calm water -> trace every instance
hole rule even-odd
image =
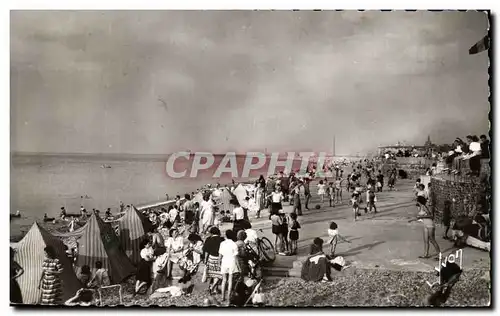
[[[29,156],[13,156],[11,162],[11,193],[10,212],[14,213],[18,210],[22,211],[23,218],[11,220],[11,230],[16,231],[21,226],[32,224],[35,218],[42,218],[45,212],[50,216],[58,216],[61,206],[65,206],[69,213],[78,213],[82,204],[88,210],[95,208],[103,211],[110,206],[115,213],[121,200],[126,204],[136,204],[164,200],[166,192],[171,196],[193,190],[203,184],[203,179],[172,179],[167,177],[165,170],[165,158],[127,160],[111,159],[96,157]],[[102,168],[103,164],[111,166],[111,168]],[[83,200],[80,196],[89,196]]]
[[[167,192],[170,197],[192,191],[207,183],[231,183],[231,174],[223,174],[222,178],[215,180],[212,176],[216,167],[199,173],[197,178],[172,179],[168,177],[165,170],[167,156],[96,156],[68,155],[64,156],[36,155],[14,155],[11,160],[11,195],[10,212],[14,213],[18,210],[22,211],[23,218],[11,220],[11,234],[26,226],[32,224],[34,219],[42,219],[44,212],[51,216],[58,216],[61,206],[65,206],[69,213],[78,213],[82,204],[87,210],[97,208],[103,212],[109,207],[116,213],[120,200],[127,204],[139,204],[165,200]],[[177,171],[188,168],[191,164],[187,161],[180,160],[174,167]],[[255,178],[269,167],[267,161],[262,169],[250,174],[250,178]],[[237,163],[240,174],[244,163],[244,157],[238,155]],[[298,169],[301,162],[297,160],[294,164],[294,169]],[[221,161],[222,156],[215,158],[215,166]],[[101,168],[107,164],[110,168]],[[237,181],[249,180],[238,178]]]

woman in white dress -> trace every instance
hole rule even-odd
[[[236,237],[235,233],[231,230],[227,230],[225,234],[225,239],[220,245],[219,250],[220,270],[223,278],[222,281],[222,301],[224,301],[226,297],[226,287],[227,289],[227,298],[229,302],[233,288],[233,279],[235,279],[235,275],[240,272],[238,266],[237,255],[238,257],[238,247],[235,241]]]
[[[208,228],[213,225],[214,219],[214,213],[213,204],[208,195],[204,195],[203,200],[200,205],[200,223],[199,221],[200,226],[199,230],[201,234],[205,234]]]
[[[178,263],[183,254],[184,246],[184,240],[180,234],[179,236],[179,232],[176,228],[172,228],[169,233],[170,237],[165,241],[166,253],[168,254],[168,258],[166,276],[171,279],[172,275],[172,270],[173,264]]]

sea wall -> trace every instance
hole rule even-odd
[[[446,178],[438,176],[430,178],[431,188],[431,205],[435,213],[435,222],[441,222],[445,201],[449,201],[452,203],[451,208],[451,212],[452,218],[456,218],[460,216],[468,216],[475,211],[478,202],[486,197],[486,188],[484,183],[479,178],[473,177],[467,179],[459,178],[461,179]]]
[[[407,174],[407,178],[411,179],[415,179],[426,173],[426,170],[431,166],[434,161],[426,158],[420,157],[397,157],[396,160],[389,160],[383,163],[382,170],[385,173],[395,168],[398,170],[404,170]]]

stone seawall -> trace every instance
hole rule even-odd
[[[407,158],[399,157],[394,161],[389,161],[385,162],[382,166],[382,170],[386,175],[390,169],[391,170],[395,168],[399,171],[400,170],[404,170],[407,174],[407,179],[418,179],[421,175],[426,173],[427,169],[431,166],[433,161],[431,160],[419,157],[409,157]]]
[[[442,222],[442,215],[445,201],[452,201],[451,212],[452,218],[456,218],[460,216],[469,216],[475,209],[478,202],[486,197],[485,193],[486,189],[484,183],[479,178],[461,179],[457,180],[453,179],[447,179],[436,176],[431,178],[431,204],[435,213],[435,222]]]

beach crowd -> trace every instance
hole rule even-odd
[[[311,193],[314,189],[319,201],[313,208],[334,207],[347,203],[352,206],[354,222],[363,214],[380,212],[377,206],[377,196],[387,190],[394,190],[398,176],[398,171],[395,167],[382,173],[383,157],[374,159],[332,161],[324,165],[325,177],[319,177],[315,164],[311,165],[305,174],[281,172],[266,178],[262,175],[253,183],[239,183],[208,185],[182,197],[178,194],[169,206],[142,210],[142,215],[148,223],[149,228],[141,245],[140,258],[135,276],[134,296],[147,294],[152,297],[189,295],[195,286],[194,277],[199,272],[202,276],[202,281],[208,285],[206,304],[231,304],[239,306],[265,303],[264,295],[258,290],[262,277],[262,266],[273,260],[275,253],[279,255],[297,255],[297,244],[300,237],[300,220],[310,209]],[[302,278],[309,281],[331,281],[330,269],[342,270],[346,261],[335,253],[337,242],[350,242],[340,234],[338,224],[332,221],[325,229],[329,236],[327,253],[323,252],[324,240],[318,237],[314,239],[302,269]],[[430,258],[429,245],[433,246],[437,255],[441,252],[435,238],[434,203],[431,185],[425,186],[418,178],[414,188],[417,216],[413,220],[422,222],[424,229],[424,253],[421,258]],[[77,272],[82,288],[65,304],[70,305],[88,305],[97,303],[96,288],[110,285],[109,272],[103,267],[101,262],[97,262],[93,274],[89,266],[84,266]],[[62,287],[59,277],[62,267],[53,250],[47,246],[40,286],[42,293],[41,304],[60,304]],[[478,173],[476,162],[477,157],[483,157],[480,143],[472,136],[468,138],[469,150],[457,143],[457,149],[445,159],[447,163],[451,157],[470,160],[471,175]],[[252,218],[259,219],[267,211],[274,240],[270,242],[264,237],[260,237],[257,230],[252,229]],[[77,225],[84,223],[90,213],[82,206],[79,214],[70,214],[62,207],[59,219],[69,222],[69,231],[75,230]],[[120,202],[119,213],[114,215],[109,207],[103,215],[95,208],[92,213],[112,224],[132,206]],[[446,229],[444,238],[448,238],[450,226],[455,230],[464,229],[455,221],[452,225],[448,202],[442,219]],[[22,268],[12,263],[11,268],[11,280],[15,280],[22,272]],[[20,299],[14,284],[11,290],[11,300],[18,303]],[[68,249],[68,257],[74,258],[78,249]],[[288,203],[292,211],[286,214],[284,206]],[[474,217],[474,223],[487,221]],[[56,220],[45,215],[44,221]],[[316,189],[311,187],[312,181],[317,182]],[[479,215],[486,215],[483,207]],[[434,164],[431,173],[437,172]]]

